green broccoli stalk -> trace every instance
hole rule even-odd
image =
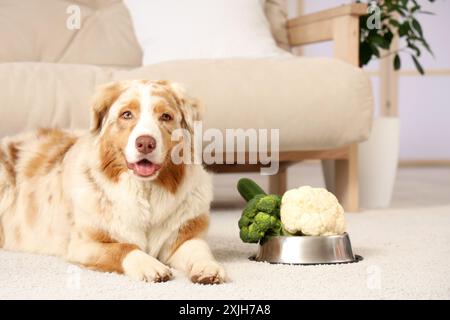
[[[275,236],[284,234],[280,218],[280,213],[281,197],[277,195],[265,195],[259,187],[254,187],[255,183],[248,179],[241,179],[238,184],[238,190],[245,190],[245,199],[250,199],[244,209],[238,224],[240,231],[240,237],[244,242],[253,243],[257,243],[261,241],[267,236]],[[259,192],[256,194],[252,194],[252,192]],[[245,188],[241,187],[243,183]]]

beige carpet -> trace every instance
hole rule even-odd
[[[0,251],[0,298],[69,299],[222,299],[371,299],[450,299],[450,169],[403,169],[399,172],[392,209],[366,210],[357,214],[347,214],[348,227],[355,253],[365,256],[360,263],[340,265],[301,266],[273,265],[248,261],[247,257],[255,252],[256,246],[241,243],[238,237],[237,222],[239,211],[235,209],[217,209],[213,212],[211,229],[208,236],[215,255],[226,267],[232,282],[218,286],[191,285],[179,272],[172,281],[161,284],[151,284],[136,282],[115,274],[106,274],[83,270],[65,263],[58,258]],[[290,170],[291,186],[303,184],[321,185],[319,168],[314,165],[303,165]],[[222,204],[235,198],[232,183],[237,177],[230,176],[217,180],[216,187]]]

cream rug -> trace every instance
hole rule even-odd
[[[392,208],[381,210],[366,210],[356,214],[347,214],[348,229],[355,253],[363,256],[364,260],[359,263],[340,265],[302,266],[274,265],[249,261],[248,257],[256,251],[256,246],[242,243],[238,237],[237,221],[240,213],[237,209],[214,209],[208,239],[218,260],[224,264],[231,279],[230,283],[218,286],[193,285],[179,272],[172,281],[160,284],[150,284],[133,281],[124,276],[83,270],[65,263],[58,258],[0,251],[0,299],[183,299],[404,299],[450,299],[450,169],[402,169],[399,174]],[[290,184],[321,184],[318,166],[308,165],[292,169]],[[226,180],[233,180],[238,177],[228,176]]]

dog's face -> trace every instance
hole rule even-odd
[[[171,139],[172,131],[181,127],[191,131],[194,120],[199,120],[199,112],[197,104],[185,94],[183,89],[177,84],[164,81],[131,80],[113,83],[104,86],[98,91],[94,100],[91,130],[93,134],[98,135],[100,147],[101,170],[111,179],[117,181],[121,173],[128,172],[140,180],[152,180],[156,178],[162,168],[170,163],[170,151],[177,142]]]

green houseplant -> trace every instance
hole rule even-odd
[[[401,61],[400,52],[409,54],[416,68],[420,74],[424,75],[424,70],[418,59],[424,50],[432,54],[433,53],[428,43],[425,39],[423,29],[418,19],[420,15],[433,13],[422,10],[422,5],[416,0],[387,0],[369,1],[356,1],[359,2],[366,2],[369,6],[369,10],[368,14],[360,18],[360,67],[368,64],[371,59],[383,57],[380,50],[389,50],[395,34],[406,43],[404,46],[392,52],[388,52],[387,55],[394,54],[393,62],[395,71],[401,68]],[[435,0],[427,0],[431,3]]]

